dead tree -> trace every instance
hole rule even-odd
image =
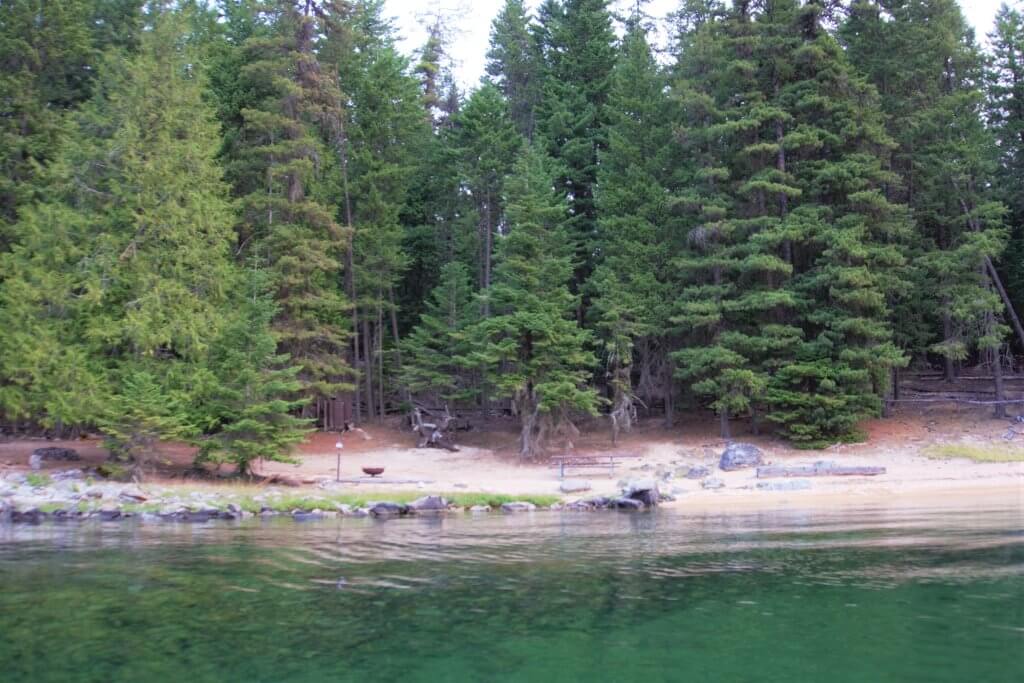
[[[418,406],[414,409],[412,418],[413,430],[418,436],[417,448],[438,448],[456,452],[460,449],[452,442],[449,429],[453,419],[446,405],[444,414],[439,422],[423,422],[423,411]]]

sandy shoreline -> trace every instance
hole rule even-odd
[[[841,465],[886,467],[885,475],[869,477],[813,477],[800,480],[800,490],[766,490],[762,487],[795,480],[758,480],[754,468],[724,473],[717,466],[725,442],[715,437],[712,426],[698,421],[674,431],[649,426],[628,435],[613,449],[603,431],[594,429],[577,443],[574,453],[631,453],[640,457],[624,461],[614,472],[569,472],[567,479],[586,481],[590,490],[563,494],[558,469],[546,463],[522,463],[514,454],[514,431],[492,429],[461,435],[459,452],[413,448],[409,432],[396,426],[368,427],[366,433],[342,436],[341,483],[334,483],[337,465],[336,434],[317,434],[302,448],[296,464],[268,463],[260,469],[261,474],[282,476],[298,487],[286,489],[294,494],[347,493],[384,501],[389,493],[407,496],[450,493],[559,496],[566,502],[597,496],[618,496],[620,480],[656,479],[662,491],[675,497],[666,508],[697,512],[715,512],[870,506],[940,506],[1024,508],[1024,425],[1009,425],[1022,433],[1007,440],[1007,421],[993,420],[984,414],[958,412],[943,414],[932,412],[867,423],[869,441],[817,451],[800,451],[770,437],[740,436],[735,440],[754,443],[763,451],[765,464],[797,467],[827,460]],[[75,448],[83,458],[78,463],[46,462],[40,474],[72,467],[95,467],[107,457],[100,442],[92,439],[70,442],[25,439],[0,442],[0,482],[29,473],[28,458],[35,447],[64,446]],[[184,447],[169,447],[164,456],[165,469],[146,479],[145,484],[171,490],[201,485],[213,491],[228,484],[182,479],[193,452]],[[936,445],[972,445],[1019,456],[1018,461],[985,463],[962,459],[934,459],[927,456]],[[715,491],[685,476],[690,467],[705,467],[723,486]],[[385,467],[384,477],[369,480],[360,469],[370,466]]]

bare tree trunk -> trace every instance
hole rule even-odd
[[[377,320],[377,346],[378,368],[379,373],[377,391],[379,406],[378,419],[382,422],[385,416],[384,364],[383,343],[384,330],[383,323],[383,313],[381,303],[382,292],[378,291]]]
[[[948,355],[944,355],[944,381],[951,384],[955,378],[955,368],[953,359]],[[944,340],[948,342],[952,337],[953,333],[951,317],[947,309],[943,314],[943,334]]]
[[[390,320],[393,339],[395,347],[395,353],[397,377],[401,377],[401,372],[403,364],[401,352],[400,341],[397,319],[397,309],[393,290],[393,286],[389,286]],[[402,400],[407,403],[410,402],[411,398],[407,387],[402,383],[401,388]]]
[[[364,318],[362,322],[363,334],[362,333],[363,353],[363,361],[365,381],[367,414],[367,419],[373,419],[375,415],[374,398],[372,357],[370,339],[370,328],[369,321]]]
[[[674,425],[674,385],[673,368],[670,361],[666,366],[664,381],[664,425],[666,429],[672,429]]]
[[[993,360],[993,367],[995,398],[997,402],[994,407],[994,417],[1001,419],[1007,416],[1005,403],[1001,403],[1006,400],[1004,381],[1002,369],[1001,355],[999,345],[991,349]]]
[[[729,413],[728,409],[724,408],[720,412],[720,428],[721,438],[727,440],[731,440],[731,435],[729,421]]]
[[[485,232],[484,241],[483,268],[484,267],[483,289],[486,293],[490,286],[492,277],[491,268],[493,245],[493,223],[491,205],[490,195],[489,191],[486,198],[487,204],[484,210],[485,215],[484,222],[484,228]],[[490,306],[489,297],[484,297],[484,305],[483,318],[490,318]]]
[[[985,260],[985,265],[991,280],[999,293],[1022,348],[1024,348],[1024,329],[998,273],[995,268],[991,260],[986,255]]]

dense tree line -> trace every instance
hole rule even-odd
[[[671,49],[663,56],[652,45],[652,23],[637,2],[620,18],[605,0],[545,0],[532,14],[523,0],[506,0],[492,27],[485,78],[465,94],[452,77],[444,16],[433,19],[426,44],[412,58],[401,54],[381,0],[63,0],[11,0],[0,7],[0,418],[9,429],[101,430],[116,456],[142,463],[160,438],[194,441],[201,461],[248,465],[256,458],[283,459],[310,428],[332,429],[425,404],[509,410],[521,421],[520,453],[531,458],[573,435],[580,416],[608,414],[615,435],[657,409],[669,425],[681,408],[713,410],[726,437],[737,420],[772,429],[799,445],[816,446],[857,437],[857,422],[881,413],[906,367],[935,365],[951,380],[966,363],[990,367],[997,400],[1024,344],[1018,308],[1024,300],[1024,21],[1018,7],[1001,8],[987,53],[980,48],[955,0],[683,0],[671,19]]]

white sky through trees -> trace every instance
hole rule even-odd
[[[504,4],[504,0],[385,0],[386,14],[393,17],[402,37],[400,47],[407,55],[422,45],[426,38],[425,26],[439,11],[451,17],[451,43],[449,49],[456,66],[456,76],[463,89],[474,87],[484,72],[485,55],[488,48],[491,22]],[[1004,0],[959,0],[968,20],[975,28],[979,41],[984,42],[985,36],[992,28],[996,12]],[[659,20],[679,6],[679,0],[649,0],[645,5],[645,13]],[[626,14],[634,4],[635,0],[616,0],[612,8]],[[529,6],[536,7],[541,0],[526,0]]]

